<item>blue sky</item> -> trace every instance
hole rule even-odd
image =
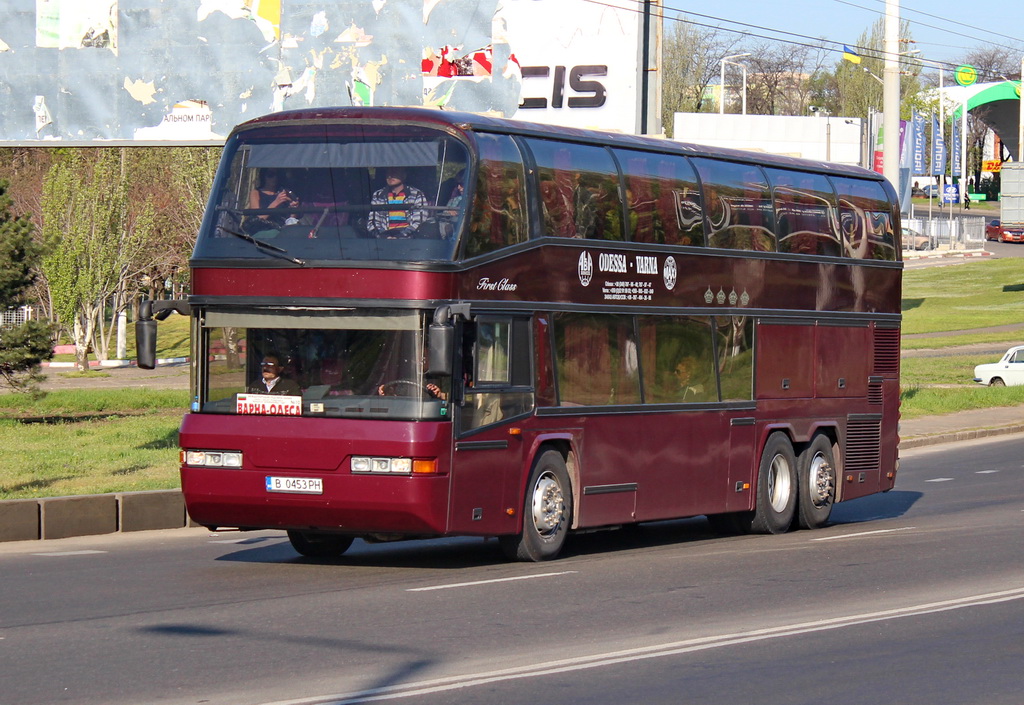
[[[680,11],[694,21],[723,28],[750,32],[755,43],[763,38],[813,43],[815,38],[824,38],[854,46],[862,33],[886,12],[886,0],[726,0],[713,3],[690,0],[663,0],[667,15],[673,17]],[[899,0],[900,17],[911,22],[911,35],[924,58],[936,61],[955,63],[971,50],[985,44],[999,44],[1024,49],[1021,32],[1024,27],[1024,2],[1020,0],[999,0],[983,2],[955,2],[951,0]],[[770,29],[793,33],[788,35]],[[1014,34],[1022,39],[1014,41]]]

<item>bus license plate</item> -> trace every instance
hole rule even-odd
[[[321,478],[281,477],[266,476],[266,490],[270,492],[308,494],[323,494],[323,486]]]

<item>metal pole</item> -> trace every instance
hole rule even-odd
[[[725,86],[725,66],[726,60],[724,57],[720,63],[720,85],[719,108],[719,113],[720,115],[724,114]]]
[[[1018,157],[1017,159],[1019,163],[1024,163],[1024,57],[1022,57],[1021,64],[1021,96],[1019,118],[1018,141]]]
[[[886,0],[885,31],[885,56],[883,90],[883,105],[885,138],[883,158],[883,174],[894,187],[898,189],[899,173],[899,116],[900,104],[899,51],[899,7],[898,0]]]
[[[747,68],[745,64],[740,64],[742,71],[742,114],[746,116],[747,110]]]

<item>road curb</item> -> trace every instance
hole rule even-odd
[[[926,446],[954,442],[959,442],[995,436],[1024,433],[1024,424],[1017,424],[1013,425],[991,428],[973,429],[956,432],[906,438],[900,440],[899,449],[906,450]]]
[[[0,501],[0,542],[55,539],[82,536],[150,530],[180,528],[192,525],[185,511],[181,490],[149,491]]]

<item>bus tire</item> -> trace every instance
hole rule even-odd
[[[546,450],[535,459],[526,490],[523,513],[523,529],[519,535],[498,537],[500,545],[508,560],[535,562],[554,559],[562,549],[571,521],[573,505],[572,490],[564,458],[557,450]]]
[[[756,503],[751,525],[751,532],[758,533],[778,534],[787,532],[793,523],[797,501],[797,463],[792,445],[785,433],[775,432],[770,435],[763,449],[758,471]]]
[[[295,551],[304,556],[315,558],[334,558],[343,555],[353,543],[354,537],[345,535],[288,530],[287,534],[290,542]]]
[[[824,526],[828,521],[836,497],[836,473],[831,441],[827,436],[817,435],[806,449],[798,457],[798,509],[797,516],[800,529],[815,529]]]

